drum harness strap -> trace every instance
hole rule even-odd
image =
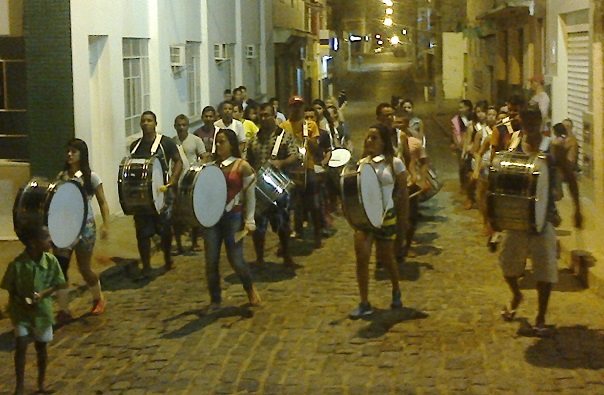
[[[273,148],[271,154],[271,158],[274,159],[277,157],[278,153],[282,140],[284,136],[285,131],[281,129],[281,133],[277,136],[274,147]]]
[[[230,212],[233,208],[235,206],[239,204],[241,199],[242,194],[245,194],[252,185],[255,185],[253,183],[248,181],[248,186],[244,185],[244,188],[235,195],[227,204],[225,208],[225,212]],[[221,162],[220,167],[227,167],[239,158],[231,157]],[[229,173],[238,170],[242,162],[243,161],[238,161],[233,168]],[[244,178],[244,184],[246,184],[246,180],[248,177]],[[254,175],[249,177],[255,177]]]
[[[167,159],[162,145],[160,144],[162,136],[161,134],[156,132],[156,136],[152,145],[150,151],[151,156],[155,155],[155,154],[158,150],[158,148],[161,149],[163,158],[167,165]],[[140,145],[142,141],[142,136],[138,141],[134,148],[130,151],[132,156],[136,152]],[[164,175],[165,177],[165,172]]]

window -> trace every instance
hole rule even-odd
[[[26,93],[25,79],[26,69],[24,60],[0,60],[0,110],[24,111],[26,106]]]
[[[140,129],[139,123],[139,118],[142,112],[150,109],[149,64],[148,43],[148,39],[135,39],[127,38],[123,40],[123,62],[124,84],[125,127],[126,137],[137,133]]]
[[[200,43],[196,42],[187,42],[185,51],[186,55],[186,68],[187,76],[188,98],[188,109],[189,117],[201,116],[201,88],[200,51]]]

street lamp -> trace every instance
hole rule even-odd
[[[394,35],[394,36],[390,38],[390,42],[392,45],[396,45],[400,43],[400,40],[398,36],[396,35]]]
[[[393,6],[393,1],[391,0],[382,0],[382,1],[386,6],[391,7]]]
[[[388,17],[387,16],[384,20],[383,24],[388,27],[392,26],[393,25],[393,21],[392,18]]]
[[[387,8],[385,11],[386,14],[388,15],[392,15],[393,13],[393,12],[392,8]]]

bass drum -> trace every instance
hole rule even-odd
[[[149,158],[135,158],[125,157],[120,164],[118,178],[118,191],[120,204],[125,215],[144,214],[159,214],[165,205],[165,198],[164,193],[160,191],[160,187],[166,183],[166,178],[162,169],[161,162],[156,156]]]
[[[356,168],[345,167],[340,177],[340,182],[342,194],[342,206],[346,217],[349,223],[354,229],[366,231],[376,230],[380,228],[383,222],[384,212],[382,190],[377,174],[371,164],[363,163]]]
[[[328,166],[332,168],[340,168],[343,166],[347,165],[350,160],[352,155],[350,151],[344,148],[337,148],[332,151],[330,161],[329,159]]]
[[[226,179],[222,170],[216,164],[193,164],[185,173],[179,185],[177,199],[179,206],[179,212],[183,217],[188,219],[189,223],[194,226],[199,225],[206,228],[216,225],[222,216],[226,207],[227,193],[227,188]]]
[[[258,170],[255,190],[256,196],[256,213],[261,214],[265,211],[272,205],[276,205],[279,200],[286,196],[291,194],[295,186],[295,185],[283,171],[267,163]]]
[[[441,189],[443,185],[442,182],[440,182],[434,169],[430,168],[427,173],[427,184],[429,185],[429,189],[423,190],[419,194],[418,198],[421,203],[428,200],[435,196]]]
[[[82,186],[76,181],[70,180],[50,182],[46,179],[34,178],[28,182],[26,186],[19,190],[13,206],[13,222],[15,232],[21,241],[24,241],[21,231],[25,225],[33,224],[40,226],[48,226],[50,237],[54,245],[59,248],[70,248],[76,244],[85,225],[88,213],[88,202]]]
[[[548,202],[549,174],[546,157],[542,155],[534,155],[530,156],[523,154],[511,152],[498,152],[493,160],[488,176],[487,211],[492,228],[498,231],[505,230],[517,230],[538,233],[542,231],[546,221]]]

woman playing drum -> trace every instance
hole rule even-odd
[[[98,275],[91,270],[91,261],[96,238],[96,226],[91,202],[94,195],[97,199],[103,220],[103,224],[100,229],[102,239],[106,238],[109,225],[109,211],[100,177],[90,169],[88,147],[83,140],[75,138],[67,142],[67,158],[62,172],[58,175],[58,179],[67,180],[72,179],[81,183],[88,198],[88,216],[80,238],[73,248],[63,249],[55,248],[54,253],[59,261],[65,278],[67,281],[70,258],[74,250],[79,271],[92,293],[93,303],[91,314],[96,315],[103,314],[105,307],[105,300],[102,294]],[[69,289],[65,288],[57,292],[59,308],[56,319],[59,324],[64,324],[72,320],[69,308]]]
[[[255,306],[259,305],[261,301],[253,285],[250,269],[243,257],[243,244],[241,238],[236,234],[244,228],[244,231],[254,231],[256,226],[254,221],[255,205],[255,177],[254,172],[249,163],[241,158],[237,137],[233,131],[226,129],[220,129],[215,137],[217,161],[224,173],[227,183],[227,203],[225,211],[217,224],[207,229],[204,236],[205,246],[206,274],[211,301],[208,312],[212,312],[219,309],[222,300],[219,269],[219,262],[221,245],[224,241],[228,259],[231,266],[239,278],[247,294],[250,305]]]
[[[364,142],[364,155],[363,163],[369,163],[376,172],[382,189],[384,217],[382,226],[378,229],[371,231],[357,230],[354,237],[357,279],[361,301],[358,307],[349,314],[349,318],[356,319],[371,314],[373,311],[368,299],[369,268],[368,268],[372,245],[375,238],[377,259],[383,264],[387,271],[392,284],[392,297],[391,308],[402,308],[398,269],[394,259],[394,241],[396,234],[396,221],[397,216],[406,220],[408,213],[408,198],[406,180],[406,169],[402,160],[396,157],[390,137],[388,128],[381,124],[377,124],[370,127]]]

